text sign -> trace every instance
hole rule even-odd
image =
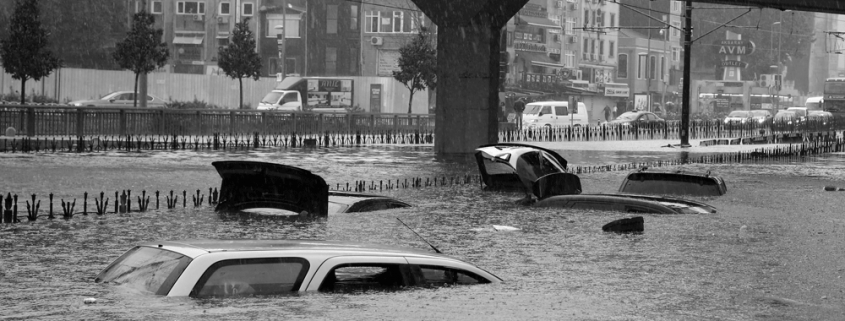
[[[718,48],[718,54],[725,55],[748,55],[753,53],[755,49],[755,46],[753,42],[749,40],[722,40],[716,43],[716,47]]]
[[[747,68],[749,64],[746,62],[739,61],[735,60],[723,60],[718,64],[722,67],[732,67]]]

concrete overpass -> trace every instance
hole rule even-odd
[[[498,120],[497,120],[499,57],[500,45],[499,40],[500,30],[529,0],[411,0],[438,25],[437,45],[438,65],[438,91],[436,101],[436,132],[435,153],[440,156],[470,153],[479,145],[497,142]],[[845,14],[845,1],[839,0],[692,0],[692,2],[805,11]]]

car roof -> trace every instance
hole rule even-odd
[[[206,239],[195,239],[191,240],[165,241],[143,243],[138,246],[160,248],[195,257],[205,253],[226,252],[271,251],[311,251],[330,252],[352,254],[350,253],[373,255],[383,254],[437,257],[459,260],[448,256],[418,249],[353,242],[312,240],[228,240]]]

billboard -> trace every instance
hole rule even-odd
[[[307,79],[307,85],[308,105],[314,108],[346,108],[351,107],[353,99],[353,79]]]

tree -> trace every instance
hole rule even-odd
[[[61,62],[48,49],[47,33],[41,25],[39,18],[40,14],[37,0],[17,0],[10,24],[10,31],[8,37],[0,41],[0,57],[2,57],[2,67],[16,79],[21,80],[21,104],[25,104],[25,84],[28,79],[38,80],[49,75],[54,70],[60,67]]]
[[[133,24],[125,39],[117,44],[113,57],[117,64],[122,68],[130,70],[135,73],[134,96],[133,106],[137,107],[138,89],[138,80],[140,75],[148,73],[163,66],[167,61],[169,53],[166,43],[162,42],[163,29],[154,29],[154,17],[144,10],[133,15]]]
[[[408,113],[412,113],[412,104],[414,93],[427,88],[436,89],[436,50],[429,39],[430,35],[426,33],[424,29],[420,29],[422,30],[408,43],[402,46],[399,50],[400,56],[398,60],[399,71],[394,71],[392,77],[405,85],[410,91],[410,95]]]
[[[232,34],[232,38],[228,46],[219,48],[218,56],[219,56],[218,67],[224,71],[226,75],[234,79],[238,79],[240,92],[239,109],[243,109],[243,90],[242,79],[245,77],[251,77],[255,80],[259,79],[261,67],[261,58],[255,50],[256,44],[253,34],[248,25],[248,18],[236,24]]]

